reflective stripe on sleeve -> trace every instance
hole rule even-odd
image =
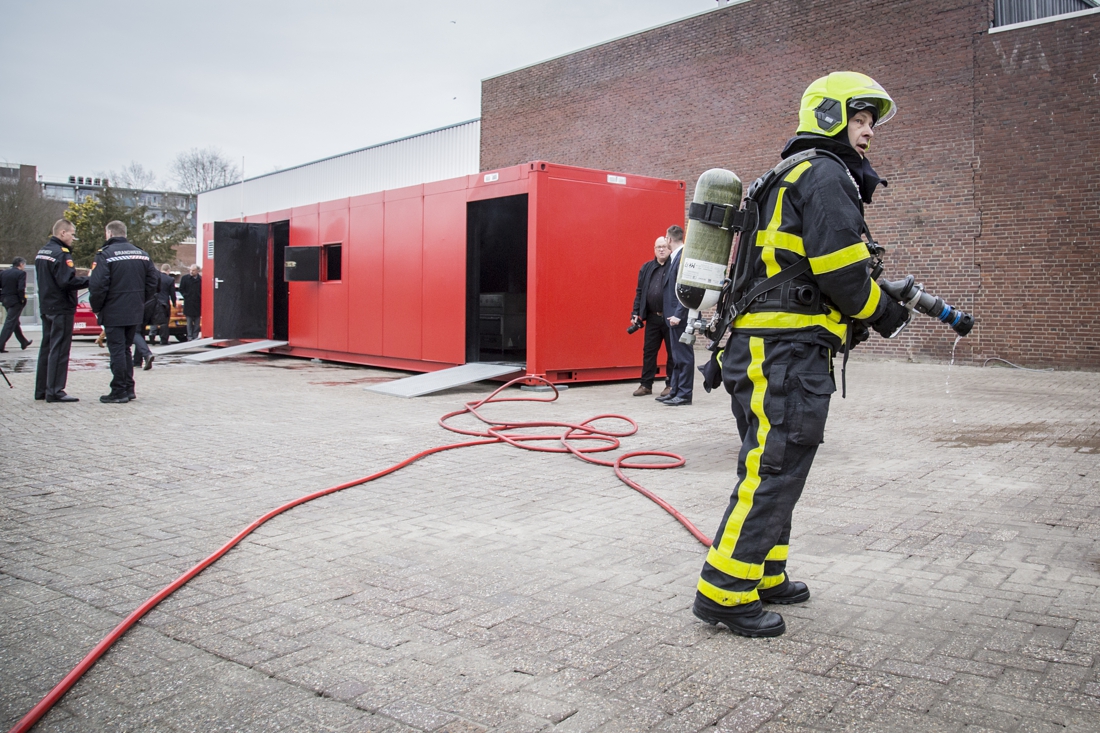
[[[817,275],[828,273],[841,269],[850,265],[870,258],[870,254],[866,244],[862,241],[826,255],[809,258],[812,272]]]
[[[856,319],[861,320],[869,318],[875,313],[881,299],[881,289],[879,285],[872,280],[871,283],[871,291],[863,308],[857,313],[852,316]]]

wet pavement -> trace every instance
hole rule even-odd
[[[315,500],[272,520],[141,620],[35,728],[44,731],[1094,731],[1100,721],[1100,374],[875,361],[857,354],[849,364],[847,399],[834,398],[826,436],[795,518],[790,570],[814,591],[808,604],[781,609],[789,631],[775,640],[747,640],[697,622],[689,610],[705,549],[668,515],[617,480],[611,469],[498,444],[436,454],[381,479]],[[79,404],[33,402],[35,348],[0,356],[14,389],[0,383],[0,497],[0,726],[11,726],[129,612],[265,512],[298,496],[365,476],[457,436],[438,427],[438,417],[492,391],[483,383],[406,401],[362,389],[399,372],[258,355],[198,365],[167,354],[138,376],[136,403],[100,405],[109,381],[105,349],[77,340],[67,389]],[[683,469],[630,473],[711,533],[733,486],[738,443],[726,395],[696,392],[694,405],[674,409],[631,395],[635,383],[574,386],[550,404],[510,403],[484,408],[492,416],[579,422],[603,413],[626,413],[640,426],[623,448],[670,450],[688,459]]]

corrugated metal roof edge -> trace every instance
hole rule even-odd
[[[566,57],[641,34],[688,20],[703,15],[716,12],[731,7],[745,3],[751,0],[727,0],[727,5],[691,14],[678,19],[659,24],[564,53],[530,64],[512,69],[498,74],[483,78],[482,82],[501,77],[521,70],[530,68]]]
[[[281,174],[290,171],[369,150],[428,135],[474,123],[480,121],[480,117],[395,139],[334,155],[256,176],[201,192],[200,195],[268,177]]]

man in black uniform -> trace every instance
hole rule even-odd
[[[78,291],[88,286],[88,278],[77,276],[69,247],[75,238],[75,227],[69,220],[61,219],[54,224],[50,241],[36,254],[35,263],[42,327],[42,340],[39,351],[36,376],[35,399],[50,402],[77,402],[78,398],[67,395],[65,391]]]
[[[189,274],[182,276],[179,286],[179,291],[184,299],[183,308],[187,326],[187,340],[192,341],[200,338],[201,334],[200,320],[201,316],[201,305],[202,289],[200,268],[194,264],[189,268]]]
[[[657,368],[657,358],[661,344],[665,344],[666,358],[666,387],[660,396],[667,396],[670,391],[669,381],[672,370],[672,350],[669,341],[669,328],[663,316],[663,297],[665,282],[669,269],[666,265],[672,250],[666,237],[657,237],[654,247],[655,257],[643,264],[639,271],[636,293],[631,318],[633,326],[638,327],[645,323],[641,380],[638,388],[633,392],[633,396],[643,396],[651,394]],[[185,300],[185,310],[189,301]]]
[[[158,286],[159,276],[148,254],[126,240],[126,227],[122,222],[114,221],[106,226],[107,241],[94,258],[89,286],[91,306],[105,329],[113,378],[110,393],[99,398],[102,403],[126,403],[136,398],[131,349],[136,331],[143,323],[145,302],[154,297]]]
[[[157,303],[155,316],[150,331],[149,342],[155,342],[159,331],[161,345],[168,345],[170,336],[169,329],[169,322],[171,314],[171,308],[175,306],[177,301],[174,277],[170,273],[169,265],[163,264],[158,275],[158,286],[156,294]]]
[[[25,259],[21,257],[14,257],[11,268],[0,272],[0,302],[6,309],[6,317],[3,327],[0,331],[0,353],[6,352],[5,346],[10,337],[14,334],[21,345],[21,349],[25,350],[31,345],[32,341],[24,336],[20,324],[20,316],[26,304],[25,286],[26,282]]]
[[[835,392],[832,355],[868,334],[865,323],[889,339],[908,323],[909,311],[884,294],[870,275],[870,234],[862,213],[880,180],[865,158],[875,127],[892,117],[897,106],[883,88],[867,75],[840,71],[813,82],[803,95],[797,132],[782,151],[783,160],[799,155],[756,198],[760,202],[757,229],[741,233],[738,260],[744,267],[734,284],[734,297],[760,293],[734,320],[722,363],[722,374],[742,440],[738,468],[738,480],[701,572],[693,612],[709,624],[721,623],[737,634],[755,637],[778,636],[786,630],[782,616],[763,609],[762,603],[795,604],[810,599],[807,584],[790,580],[786,573],[792,515],[824,432],[831,393]],[[772,289],[757,286],[787,269],[795,278]]]

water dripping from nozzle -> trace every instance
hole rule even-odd
[[[958,343],[962,340],[963,336],[957,336],[953,344],[951,359],[948,367],[945,385],[945,390],[947,394],[950,394],[950,389],[949,384],[951,369],[953,367],[955,359],[955,354]],[[952,418],[952,423],[956,423],[956,419]]]

